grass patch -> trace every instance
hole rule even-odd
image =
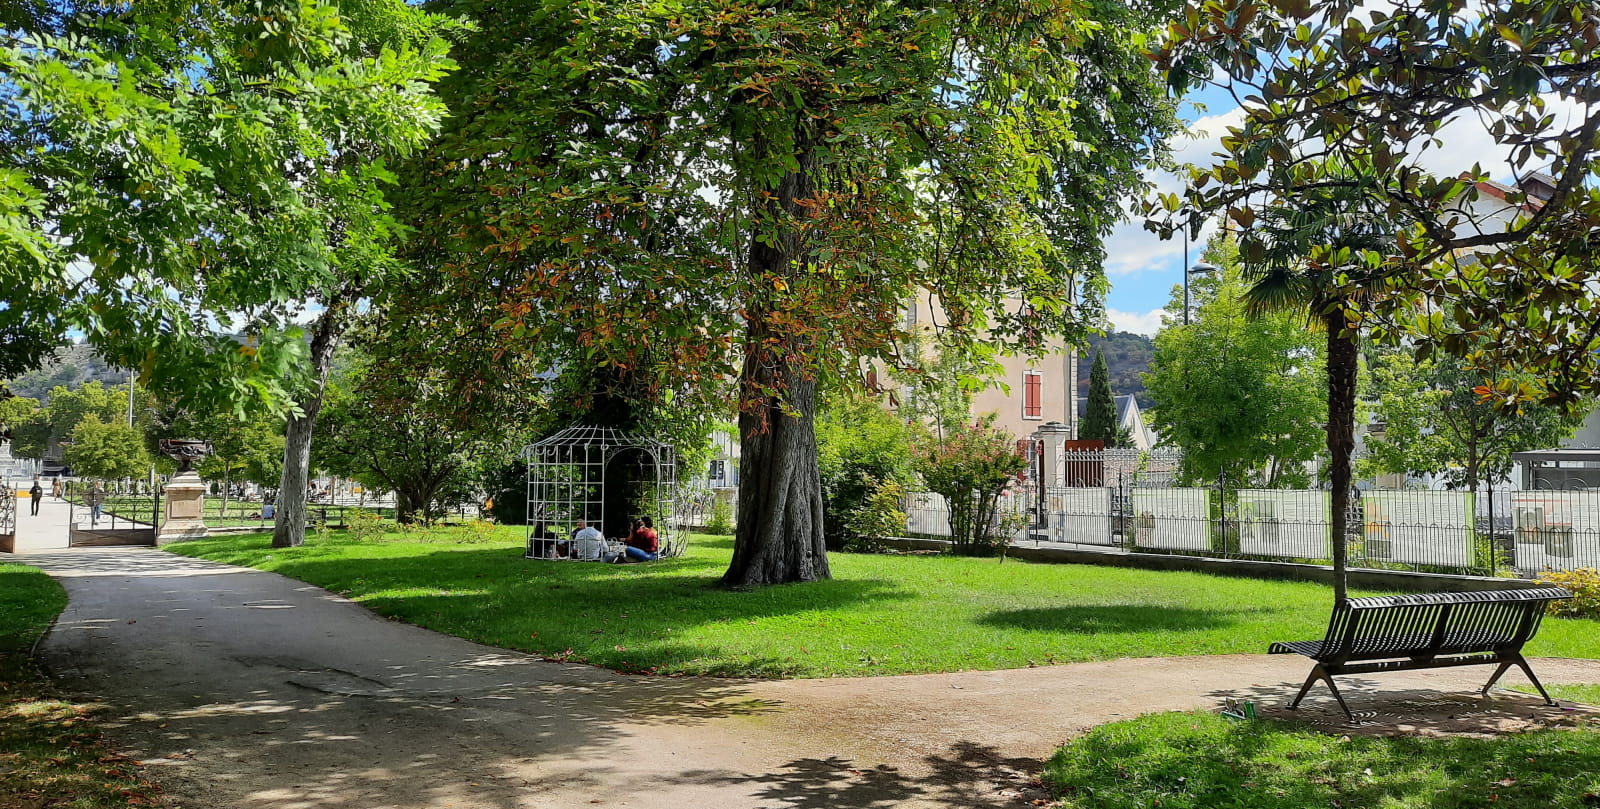
[[[1558,699],[1594,707],[1600,707],[1600,684],[1554,684],[1546,683],[1545,687],[1552,697]],[[1537,696],[1537,691],[1529,684],[1514,684],[1508,689]]]
[[[61,586],[33,567],[0,563],[0,699],[0,806],[30,809],[37,807],[76,807],[82,809],[160,805],[155,788],[140,777],[132,761],[107,753],[90,721],[98,706],[65,702],[52,693],[30,656],[32,647],[67,602]]]
[[[267,535],[226,537],[168,545],[168,551],[278,572],[346,595],[382,614],[479,642],[630,672],[771,677],[817,677],[992,669],[1118,658],[1264,652],[1270,641],[1321,638],[1331,608],[1331,590],[1323,585],[1129,569],[929,556],[829,554],[834,580],[736,593],[714,587],[732,555],[729,537],[695,536],[685,557],[639,566],[523,560],[520,528],[504,527],[485,537],[464,529],[435,529],[358,543],[339,530],[312,538],[300,549],[272,549]],[[1530,651],[1537,655],[1596,657],[1598,621],[1549,620]]]
[[[1059,749],[1047,765],[1045,778],[1059,791],[1068,809],[1220,809],[1302,809],[1306,807],[1368,807],[1372,809],[1456,809],[1491,806],[1506,809],[1600,806],[1600,730],[1545,730],[1488,739],[1400,737],[1377,738],[1329,736],[1290,722],[1235,722],[1211,714],[1170,712],[1102,726]]]

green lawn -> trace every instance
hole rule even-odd
[[[1239,722],[1203,713],[1168,713],[1102,726],[1059,749],[1047,765],[1046,778],[1060,793],[1067,809],[1299,809],[1313,806],[1373,809],[1465,809],[1470,806],[1503,809],[1541,809],[1600,806],[1600,730],[1548,730],[1490,738],[1334,737],[1291,722]]]
[[[928,556],[830,554],[834,580],[729,593],[713,587],[732,554],[730,538],[696,536],[686,557],[638,566],[521,559],[520,529],[504,528],[485,541],[467,543],[464,529],[356,543],[332,531],[297,549],[272,549],[264,535],[235,536],[168,546],[173,552],[276,571],[345,594],[384,615],[477,641],[632,672],[772,677],[817,677],[1005,668],[1128,657],[1263,652],[1270,641],[1321,637],[1332,598],[1326,586],[1185,573]],[[1535,655],[1600,657],[1600,621],[1550,620],[1530,651]]]
[[[1546,688],[1550,695],[1555,698],[1594,707],[1600,707],[1600,684],[1559,684],[1545,683]],[[1530,694],[1537,695],[1537,691],[1529,684],[1512,684],[1509,689]]]
[[[90,720],[98,706],[73,703],[57,699],[29,656],[33,645],[68,601],[60,585],[33,567],[0,563],[0,807],[76,807],[86,809],[155,805],[159,801],[155,789],[140,778],[132,762],[107,752]]]

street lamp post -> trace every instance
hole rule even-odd
[[[1221,268],[1206,262],[1199,262],[1191,266],[1186,266],[1184,273],[1184,324],[1188,325],[1190,321],[1190,301],[1189,276],[1193,274],[1207,274],[1218,270]]]

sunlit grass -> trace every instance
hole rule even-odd
[[[382,614],[480,642],[626,671],[771,677],[821,677],[1007,668],[1115,658],[1264,652],[1270,641],[1319,638],[1326,627],[1332,592],[1324,585],[1130,569],[919,555],[830,554],[833,580],[732,593],[715,587],[732,554],[728,537],[696,536],[686,557],[639,566],[524,560],[519,529],[503,528],[494,536],[474,537],[466,530],[441,530],[356,543],[340,531],[312,537],[301,549],[273,549],[263,534],[169,545],[172,552],[271,570],[345,594]],[[1550,620],[1529,650],[1533,655],[1600,656],[1600,621]]]
[[[1593,729],[1547,730],[1489,738],[1365,737],[1330,736],[1298,724],[1283,722],[1236,722],[1209,714],[1172,712],[1105,725],[1062,747],[1047,764],[1046,779],[1060,792],[1066,809],[1303,809],[1307,807],[1366,807],[1372,809],[1463,809],[1488,806],[1500,809],[1539,809],[1594,806],[1600,793],[1600,733]]]

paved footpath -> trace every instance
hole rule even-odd
[[[629,677],[585,666],[546,662],[383,619],[336,595],[277,575],[138,549],[61,549],[47,532],[48,513],[25,520],[17,560],[39,566],[64,583],[71,601],[43,646],[46,663],[68,689],[112,705],[111,740],[145,762],[179,807],[246,809],[514,809],[597,805],[659,808],[1001,807],[1042,795],[1028,781],[1055,745],[1095,725],[1152,711],[1216,707],[1224,695],[1245,694],[1271,704],[1292,693],[1307,669],[1302,660],[1261,655],[1112,661],[1011,671],[781,682]],[[1351,701],[1393,707],[1402,699],[1446,705],[1451,720],[1476,712],[1492,724],[1562,714],[1525,697],[1501,696],[1486,710],[1463,695],[1487,674],[1472,668],[1387,676],[1378,691],[1352,677]],[[1589,661],[1539,661],[1546,680],[1600,682],[1600,665]],[[1377,727],[1409,724],[1426,731],[1432,719],[1420,716],[1378,717]]]

